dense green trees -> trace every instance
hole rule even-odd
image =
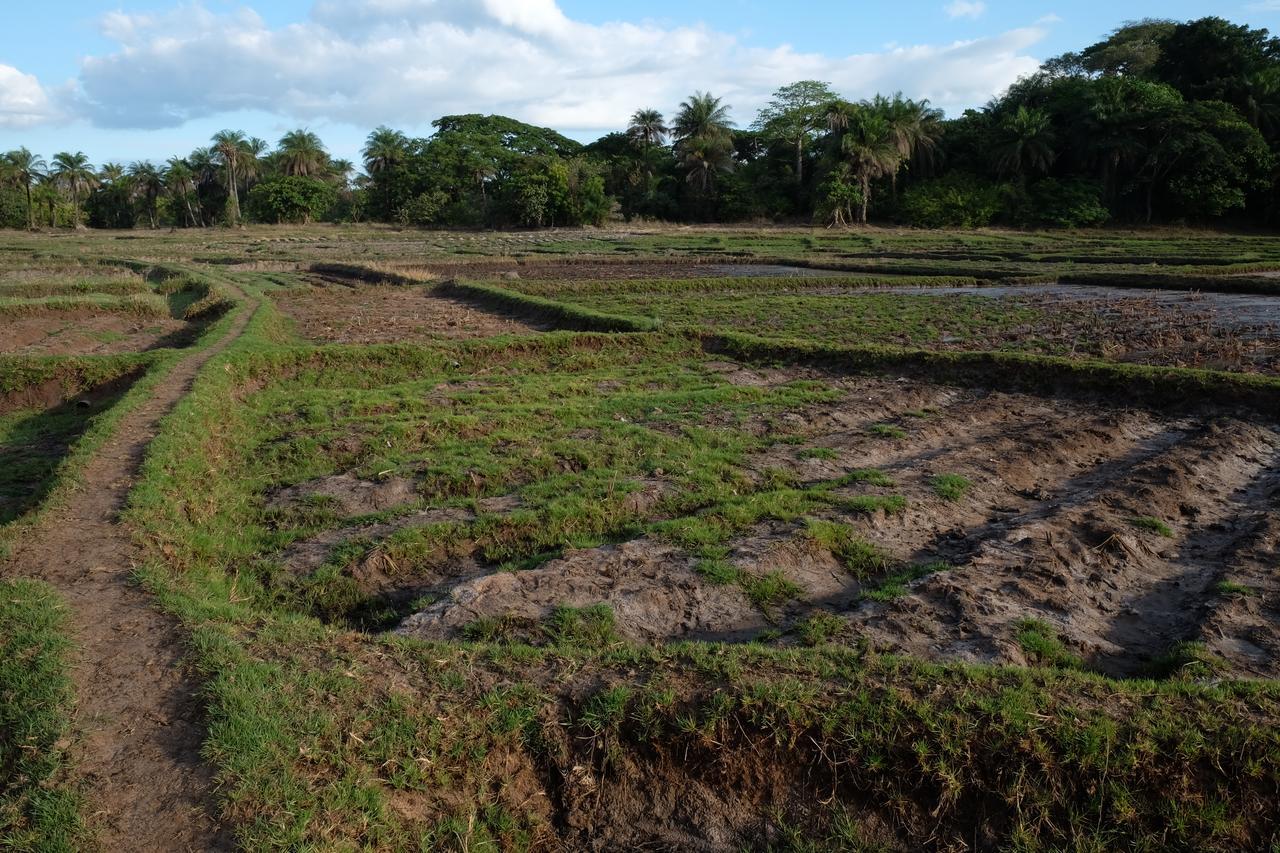
[[[928,103],[893,94],[847,100],[821,80],[803,80],[779,88],[747,129],[734,129],[729,106],[712,93],[694,92],[669,118],[651,107],[636,110],[626,128],[587,145],[511,118],[471,114],[442,117],[427,138],[412,138],[385,125],[371,132],[362,151],[363,173],[351,180],[352,163],[332,158],[318,136],[305,128],[285,133],[276,147],[232,129],[215,135],[211,145],[158,167],[146,162],[92,168],[83,154],[57,153],[48,164],[24,148],[0,156],[0,224],[10,227],[89,224],[109,227],[238,225],[243,213],[255,221],[282,222],[364,218],[413,226],[536,227],[599,224],[612,215],[686,221],[776,220],[842,225],[874,221],[925,226],[1037,225],[1084,226],[1111,221],[1280,223],[1280,42],[1267,32],[1213,17],[1187,22],[1148,19],[1123,25],[1097,44],[1054,58],[983,107],[948,120]]]

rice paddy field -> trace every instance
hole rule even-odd
[[[1280,238],[1187,231],[1070,233],[688,228],[481,234],[317,225],[208,231],[7,234],[0,237],[0,700],[0,840],[17,849],[151,849],[559,851],[1270,850],[1280,838]]]

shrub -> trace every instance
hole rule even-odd
[[[904,193],[900,213],[904,222],[912,226],[928,228],[959,227],[973,228],[989,225],[1004,207],[1002,190],[1000,186],[971,175],[957,173],[912,187]]]
[[[1101,189],[1095,182],[1073,179],[1060,181],[1050,178],[1038,182],[1030,188],[1030,197],[1032,220],[1036,223],[1060,227],[1074,227],[1095,226],[1105,223],[1110,217],[1110,213],[1101,200]]]
[[[281,176],[268,179],[256,185],[247,196],[248,208],[254,218],[269,223],[308,223],[325,215],[336,204],[337,192],[333,186],[318,179],[300,176]]]
[[[441,221],[441,215],[449,201],[448,195],[441,191],[435,190],[419,194],[398,211],[398,218],[402,224],[420,226],[425,226],[435,224]]]

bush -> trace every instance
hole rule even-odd
[[[442,213],[449,202],[448,194],[438,190],[421,193],[406,204],[398,213],[398,218],[402,224],[421,226],[433,225],[440,222],[442,218]]]
[[[916,227],[933,228],[955,227],[974,228],[989,225],[1004,207],[1002,187],[971,175],[957,173],[912,187],[903,196],[900,213],[903,222]]]
[[[1073,179],[1060,181],[1050,178],[1038,182],[1030,188],[1030,209],[1034,223],[1069,228],[1101,225],[1110,218],[1110,213],[1101,200],[1101,189],[1095,182]]]
[[[0,228],[25,228],[27,224],[27,213],[24,194],[20,191],[0,188]]]
[[[282,176],[268,179],[255,186],[247,196],[248,209],[253,217],[261,221],[273,223],[309,223],[324,216],[336,203],[338,191],[331,185],[318,179],[299,176]]]

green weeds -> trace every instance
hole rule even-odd
[[[1170,526],[1162,520],[1151,516],[1139,516],[1130,519],[1130,524],[1139,529],[1156,534],[1162,537],[1171,538],[1175,535]]]
[[[955,474],[941,474],[933,477],[930,482],[931,487],[936,495],[945,501],[954,502],[961,500],[973,486],[972,482],[963,476]]]

